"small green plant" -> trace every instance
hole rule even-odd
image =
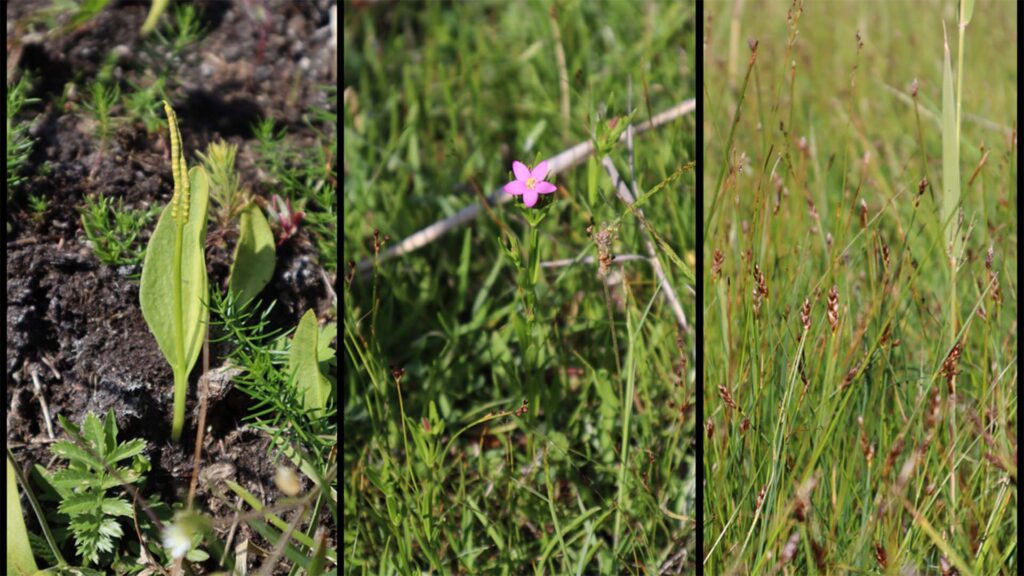
[[[41,222],[44,215],[49,208],[49,203],[47,199],[44,195],[39,195],[31,194],[28,201],[32,220],[37,223]]]
[[[209,143],[206,154],[199,153],[200,158],[204,164],[208,173],[210,182],[210,199],[215,209],[213,219],[220,228],[227,228],[233,220],[239,216],[242,210],[250,201],[250,193],[242,188],[235,167],[235,162],[237,151],[237,145],[221,141]]]
[[[16,123],[14,119],[26,103],[36,102],[37,99],[27,98],[26,94],[29,89],[30,81],[27,77],[23,77],[10,88],[7,94],[7,199],[8,203],[15,188],[25,179],[21,176],[21,171],[27,162],[34,142],[32,138],[28,136],[29,123],[25,122]]]
[[[94,172],[107,148],[110,137],[116,123],[112,113],[120,98],[120,88],[116,83],[107,86],[100,82],[94,82],[90,87],[90,98],[84,105],[97,124],[97,135],[100,141],[100,148],[93,167]]]
[[[141,247],[136,244],[136,240],[142,230],[152,221],[158,208],[154,207],[147,211],[124,209],[123,200],[118,200],[116,206],[112,200],[102,195],[86,197],[84,206],[80,210],[83,229],[93,252],[102,263],[113,266],[134,265],[142,262],[143,254]]]
[[[124,106],[129,116],[142,124],[149,134],[161,133],[163,129],[167,126],[167,122],[159,112],[159,103],[166,98],[166,79],[162,77],[151,82],[147,87],[143,88],[139,85],[129,82],[132,92],[127,94],[124,99]]]
[[[238,295],[242,302],[247,302],[258,295],[269,282],[272,277],[276,263],[276,252],[273,234],[269,224],[258,204],[250,203],[243,209],[239,219],[239,236],[235,249],[229,277],[229,289]]]
[[[176,55],[183,53],[189,46],[198,41],[204,32],[198,13],[193,5],[186,3],[175,7],[174,16],[174,22],[166,25],[163,30],[157,29],[156,32],[158,40],[165,45]],[[161,2],[157,0],[154,5]]]
[[[275,130],[274,121],[268,118],[254,126],[259,162],[278,186],[281,196],[289,200],[288,211],[292,214],[302,213],[305,227],[317,247],[321,263],[328,271],[336,270],[337,254],[337,207],[336,174],[337,143],[336,132],[326,134],[317,129],[319,136],[314,146],[300,149],[285,142],[286,134],[284,130]],[[310,125],[335,126],[337,113],[330,109],[317,109],[312,110]],[[336,90],[331,87],[329,91],[331,104],[336,106]],[[290,209],[293,201],[296,209]]]
[[[175,115],[169,103],[164,101],[170,131],[172,172],[174,180],[174,193],[170,202],[163,210],[146,251],[140,288],[140,304],[147,323],[174,372],[174,408],[171,438],[176,442],[180,439],[184,421],[185,401],[189,373],[197,360],[205,336],[208,311],[206,306],[208,283],[204,253],[209,187],[205,170],[198,166],[189,170],[182,149],[182,142]]]
[[[102,423],[93,413],[86,414],[81,428],[59,415],[59,423],[74,441],[60,440],[50,448],[55,455],[68,461],[68,467],[53,474],[49,481],[61,496],[59,511],[70,518],[70,528],[75,540],[77,554],[88,563],[99,564],[100,555],[112,552],[117,541],[124,533],[117,517],[133,517],[132,505],[123,496],[115,495],[110,491],[123,484],[136,484],[142,482],[144,473],[150,469],[149,462],[142,454],[147,444],[139,438],[118,444],[115,415],[110,409]],[[130,465],[117,465],[130,460]]]
[[[211,293],[211,310],[218,333],[211,341],[227,343],[229,364],[242,369],[242,375],[236,378],[237,387],[256,401],[257,405],[246,419],[272,436],[271,446],[295,462],[304,473],[318,483],[323,479],[330,464],[329,454],[335,445],[336,424],[332,418],[336,412],[332,368],[336,368],[336,359],[331,345],[336,336],[336,324],[330,323],[318,328],[315,316],[310,310],[304,315],[290,341],[279,331],[270,330],[268,318],[274,304],[261,308],[251,302],[242,302],[234,292],[223,293],[214,289]]]

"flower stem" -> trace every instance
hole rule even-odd
[[[176,232],[174,265],[173,272],[173,283],[175,344],[178,361],[174,369],[174,403],[172,427],[172,439],[175,443],[180,439],[184,419],[185,397],[187,386],[187,370],[183,368],[186,364],[185,357],[182,281],[182,260],[184,223],[179,221]]]

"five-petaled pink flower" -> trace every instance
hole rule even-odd
[[[557,190],[556,186],[544,180],[548,173],[549,167],[547,161],[543,161],[534,168],[532,172],[522,163],[514,160],[513,169],[516,179],[504,186],[504,190],[509,194],[517,196],[522,195],[526,206],[533,207],[537,202],[540,194],[549,194]]]

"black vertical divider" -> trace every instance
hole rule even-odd
[[[703,313],[704,291],[704,240],[703,236],[704,200],[704,180],[703,175],[705,170],[703,121],[704,89],[704,60],[703,56],[705,19],[703,14],[704,2],[697,2],[697,33],[701,36],[695,44],[697,49],[696,66],[696,94],[697,104],[695,113],[697,136],[697,157],[695,181],[697,186],[696,202],[698,213],[696,232],[696,272],[695,341],[695,369],[696,437],[697,481],[695,550],[697,573],[704,574],[704,522],[703,518],[704,502],[704,460],[703,456],[704,440],[703,426],[704,418],[704,324]]]

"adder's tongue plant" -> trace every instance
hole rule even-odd
[[[144,317],[162,352],[172,367],[175,385],[172,440],[180,440],[184,419],[185,399],[189,373],[197,360],[205,335],[208,316],[208,284],[204,254],[209,188],[205,170],[198,166],[188,171],[175,114],[169,103],[164,101],[170,131],[172,171],[174,182],[174,193],[168,206],[164,208],[146,251],[140,288],[140,303]]]

